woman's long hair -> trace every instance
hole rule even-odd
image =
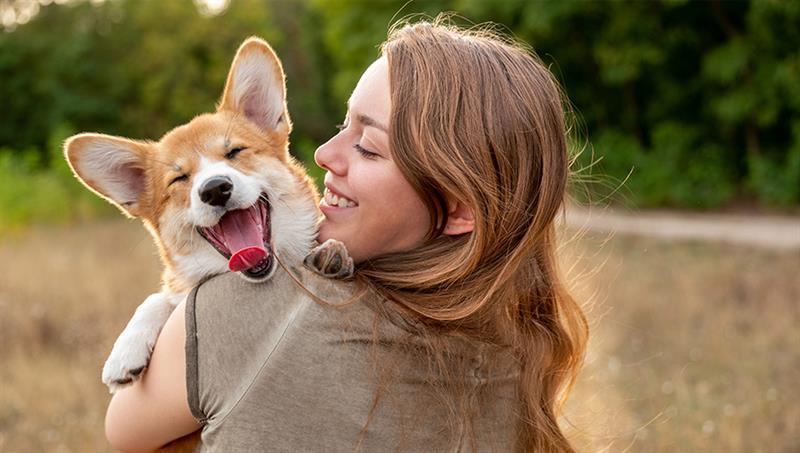
[[[565,105],[557,81],[532,52],[486,30],[463,30],[435,20],[394,27],[381,49],[389,64],[392,103],[390,145],[394,161],[428,207],[433,224],[425,244],[416,250],[380,257],[359,265],[356,278],[388,302],[386,306],[418,326],[439,359],[449,354],[442,339],[455,336],[511,352],[519,371],[517,394],[519,417],[517,451],[574,451],[557,424],[558,411],[581,365],[589,330],[581,308],[568,292],[557,268],[554,221],[565,200],[570,161],[565,123]],[[457,199],[474,209],[474,232],[454,237],[441,234],[448,220],[447,199]]]

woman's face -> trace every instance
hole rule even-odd
[[[320,205],[324,218],[320,226],[319,242],[332,238],[343,242],[356,263],[388,253],[410,250],[422,243],[429,229],[430,219],[426,207],[395,164],[390,151],[388,131],[391,107],[388,61],[383,57],[373,63],[362,76],[349,100],[347,117],[339,133],[317,149],[315,156],[316,163],[327,171],[325,177],[325,193]]]

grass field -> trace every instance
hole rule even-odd
[[[686,452],[703,451],[736,452],[800,451],[800,278],[800,255],[703,243],[673,243],[621,236],[609,239],[588,234],[564,246],[563,265],[572,267],[577,295],[588,302],[593,331],[586,367],[568,405],[565,424],[581,451]],[[138,222],[118,220],[70,228],[38,229],[19,235],[0,238],[0,422],[0,451],[108,451],[101,426],[109,396],[99,379],[102,364],[114,340],[140,301],[158,287],[159,265],[154,247]]]

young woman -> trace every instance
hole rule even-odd
[[[562,97],[554,77],[530,52],[488,33],[465,31],[437,23],[422,22],[395,29],[382,48],[382,56],[366,70],[349,100],[347,117],[338,134],[317,150],[316,161],[326,172],[320,240],[334,238],[344,242],[356,263],[355,283],[349,285],[301,276],[309,289],[333,305],[355,293],[365,293],[353,303],[337,306],[315,303],[310,298],[290,303],[240,279],[223,275],[200,286],[173,314],[159,337],[147,375],[133,387],[115,395],[107,411],[107,435],[114,446],[126,450],[148,450],[202,427],[204,448],[226,451],[573,451],[557,423],[558,409],[581,363],[588,330],[581,309],[567,292],[556,266],[554,220],[564,202],[569,166]]]

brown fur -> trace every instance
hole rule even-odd
[[[176,264],[176,257],[191,254],[196,234],[175,219],[190,208],[192,177],[197,171],[201,157],[214,161],[224,161],[244,174],[257,174],[264,163],[274,161],[289,170],[293,183],[288,195],[312,200],[315,206],[319,200],[319,195],[303,168],[288,152],[289,136],[291,125],[285,103],[284,75],[278,58],[267,43],[257,38],[250,38],[241,45],[234,60],[217,112],[197,116],[188,123],[177,127],[166,133],[158,142],[133,140],[98,134],[79,134],[65,142],[65,155],[74,173],[90,190],[119,207],[127,216],[141,218],[157,244],[164,266],[162,291],[179,294],[189,290],[198,283],[197,279],[182,274]],[[252,59],[246,58],[254,52],[259,52],[272,62],[272,80],[284,90],[282,110],[273,127],[264,127],[253,120],[253,112],[238,104],[234,84],[234,70],[240,61],[252,65]],[[127,199],[125,190],[110,188],[108,181],[94,176],[112,169],[116,171],[123,167],[119,180],[132,181],[138,195],[135,199]],[[160,451],[193,451],[199,442],[199,431],[171,442]],[[115,156],[120,148],[129,159],[119,164],[112,159],[106,165],[103,158]],[[226,160],[225,155],[233,148],[241,146],[248,148],[233,160]],[[96,153],[91,159],[85,158],[89,153]],[[185,180],[175,180],[183,175],[188,175]]]
[[[245,143],[249,151],[236,158],[235,166],[247,173],[256,173],[258,164],[266,157],[276,158],[290,169],[294,177],[301,182],[302,190],[317,202],[319,197],[314,185],[303,169],[288,152],[288,137],[291,130],[291,123],[286,111],[277,129],[264,131],[249,120],[234,104],[232,92],[233,66],[216,113],[199,115],[186,124],[177,127],[166,133],[158,142],[138,141],[95,134],[80,134],[68,140],[65,145],[65,153],[73,171],[88,188],[117,206],[128,216],[141,218],[156,242],[164,265],[163,282],[166,289],[175,293],[187,291],[197,283],[188,280],[175,271],[173,254],[185,252],[187,235],[172,234],[164,228],[175,211],[188,208],[191,180],[170,185],[170,181],[183,174],[191,175],[195,172],[201,155],[221,161],[228,149],[221,142],[212,147],[206,144],[225,136],[233,147]],[[144,189],[135,206],[123,205],[100,189],[100,185],[74,164],[86,149],[86,142],[100,138],[134,148],[144,164],[141,169],[144,173]],[[263,52],[276,61],[277,57],[267,43],[256,38],[250,38],[240,47],[234,62],[247,52]],[[273,75],[278,80],[285,79],[279,63]]]

